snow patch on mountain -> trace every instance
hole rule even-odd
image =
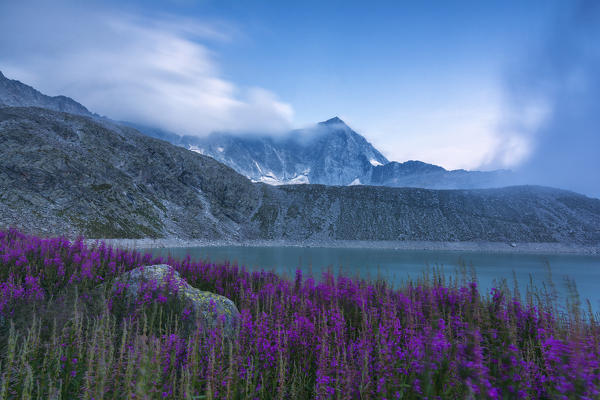
[[[191,145],[192,146],[188,146],[188,150],[204,155],[205,153],[204,149],[202,149],[197,146]]]

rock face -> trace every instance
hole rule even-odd
[[[315,183],[334,185],[347,185],[366,176],[373,166],[385,164],[389,161],[363,137],[351,129],[340,119],[336,117],[309,128],[292,131],[279,137],[256,135],[237,136],[225,133],[216,133],[204,138],[185,136],[181,137],[160,130],[134,125],[144,133],[211,157],[231,167],[243,175],[254,181],[278,185],[282,184]]]
[[[159,290],[163,290],[171,296],[176,296],[190,312],[186,319],[191,328],[195,328],[197,321],[204,330],[214,328],[221,322],[225,336],[231,337],[238,332],[240,321],[240,314],[235,304],[229,299],[211,292],[202,291],[191,286],[170,266],[165,264],[160,264],[140,267],[127,272],[120,276],[116,281],[113,290],[124,287],[124,292],[132,302],[144,293],[144,284],[154,285]]]

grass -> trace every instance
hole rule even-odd
[[[63,238],[44,239],[11,231],[0,231],[0,399],[221,399],[373,399],[460,399],[477,398],[600,399],[600,329],[593,314],[585,316],[576,300],[571,302],[568,313],[559,313],[551,291],[525,293],[525,300],[504,286],[482,294],[475,282],[450,282],[437,272],[394,289],[381,280],[368,281],[325,273],[318,281],[299,272],[290,280],[266,271],[249,271],[237,266],[155,258],[150,255],[100,246],[89,248],[80,240],[71,242]],[[241,331],[231,340],[222,334],[220,328],[183,330],[185,315],[177,303],[160,301],[160,287],[130,307],[110,285],[125,271],[141,266],[165,262],[171,265],[193,286],[232,298],[241,312]]]

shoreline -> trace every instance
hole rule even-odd
[[[211,247],[231,246],[238,247],[291,247],[369,249],[378,249],[416,251],[445,251],[491,253],[524,254],[546,254],[557,255],[561,254],[582,255],[600,255],[600,245],[590,246],[576,244],[556,243],[519,243],[491,242],[443,242],[421,241],[362,241],[342,240],[322,241],[310,240],[306,241],[254,240],[243,241],[165,238],[157,239],[143,238],[141,239],[86,239],[85,244],[90,245],[95,245],[103,242],[107,245],[114,247],[130,249],[147,249],[166,248]]]

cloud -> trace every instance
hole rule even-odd
[[[600,103],[600,16],[600,3],[593,0],[572,2],[573,7],[562,12],[543,42],[537,49],[529,49],[523,61],[513,69],[507,78],[505,88],[508,106],[499,133],[496,153],[492,162],[500,163],[511,158],[516,159],[521,182],[535,183],[565,188],[600,197],[600,113],[598,107]]]
[[[0,5],[0,67],[8,77],[19,79],[50,95],[63,94],[72,97],[93,111],[118,120],[125,120],[157,126],[182,134],[201,135],[220,130],[237,132],[256,131],[272,133],[289,129],[293,114],[292,107],[278,99],[276,95],[262,88],[252,87],[241,87],[223,78],[214,54],[206,44],[215,41],[225,42],[231,39],[230,30],[225,27],[187,18],[168,15],[140,16],[73,2],[57,2],[26,1]]]
[[[356,123],[349,119],[349,123],[360,132],[373,133],[370,139],[375,146],[385,154],[388,159],[397,161],[418,160],[443,166],[448,169],[476,169],[486,163],[495,144],[494,128],[499,114],[496,94],[491,92],[483,94],[465,88],[460,96],[455,96],[451,101],[444,99],[442,105],[420,104],[414,108],[400,108],[387,118],[371,122],[372,127],[367,128],[365,124]]]

